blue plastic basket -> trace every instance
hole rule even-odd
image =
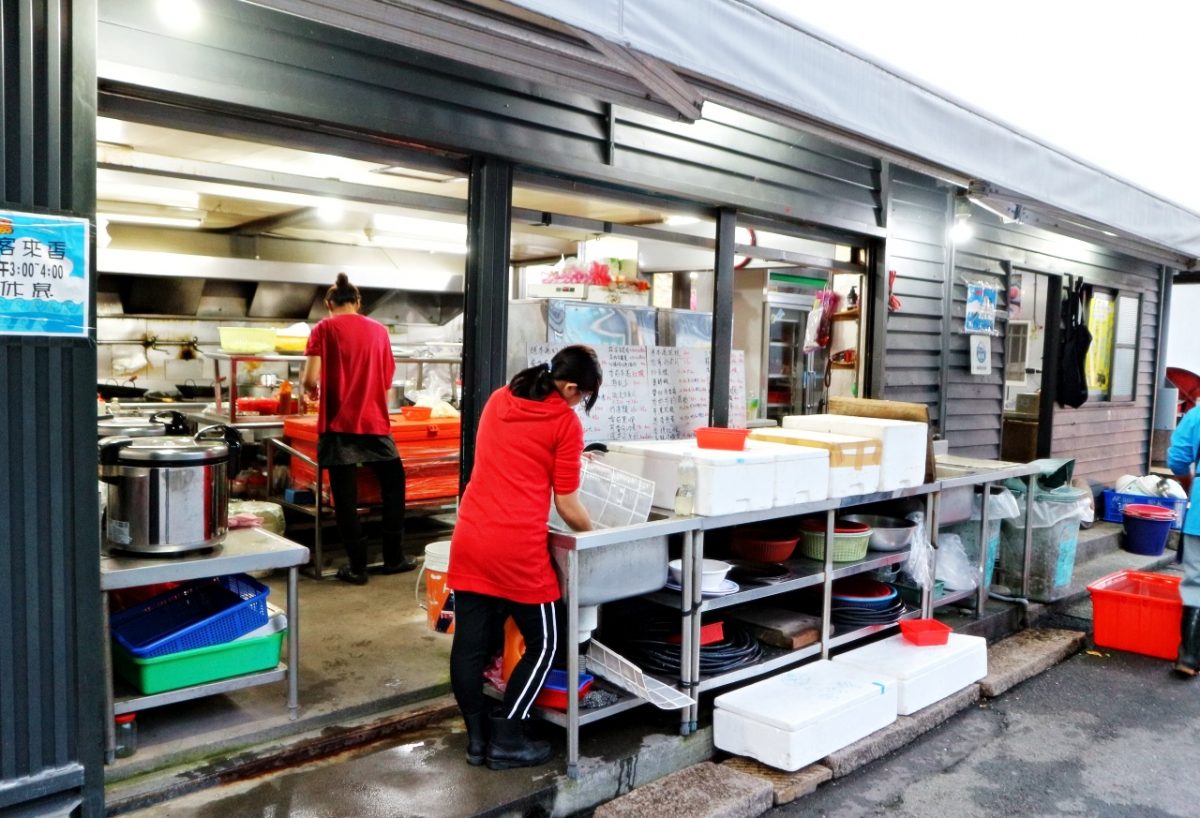
[[[1103,519],[1108,522],[1119,523],[1123,522],[1124,518],[1123,510],[1126,505],[1137,503],[1152,505],[1172,509],[1176,516],[1171,528],[1177,530],[1181,529],[1184,515],[1187,507],[1188,500],[1184,498],[1179,498],[1148,496],[1116,492],[1112,489],[1108,489],[1103,492],[1104,515]]]
[[[132,655],[139,658],[148,658],[225,643],[266,624],[268,617],[266,600],[271,589],[244,574],[226,576],[190,581],[142,603],[114,614],[110,618],[111,631],[115,640]]]

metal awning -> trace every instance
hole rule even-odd
[[[507,74],[591,94],[596,98],[674,118],[697,119],[704,99],[808,130],[986,194],[994,201],[1021,206],[1034,222],[1076,237],[1184,268],[1195,268],[1200,254],[1200,216],[900,75],[827,38],[813,34],[751,0],[343,0],[249,0],[254,3]]]

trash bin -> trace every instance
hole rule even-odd
[[[1080,523],[1091,516],[1090,494],[1088,490],[1064,485],[1053,489],[1035,488],[1031,525],[1033,529],[1028,597],[1034,600],[1048,602],[1064,597],[1070,587],[1074,566]],[[1018,502],[1019,515],[1003,521],[1000,552],[994,579],[997,585],[1006,586],[1012,593],[1020,593],[1024,558],[1025,520],[1025,490],[1010,486]]]
[[[991,489],[991,494],[988,508],[989,518],[987,541],[983,580],[984,587],[990,587],[993,581],[994,568],[997,560],[1000,546],[1002,521],[1017,516],[1019,510],[1014,494],[1003,486],[995,485]],[[965,551],[973,564],[978,564],[980,553],[979,542],[981,525],[982,491],[975,491],[972,501],[972,509],[970,517],[967,521],[941,527],[941,531],[959,535]]]

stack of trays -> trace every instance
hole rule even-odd
[[[895,623],[905,611],[904,603],[899,597],[896,589],[889,584],[863,577],[852,577],[834,582],[831,601],[831,619],[833,624],[854,627]]]

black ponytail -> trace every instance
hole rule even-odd
[[[602,380],[601,368],[595,353],[589,346],[573,345],[561,349],[549,363],[538,364],[518,372],[509,383],[510,390],[518,397],[539,401],[544,400],[555,390],[555,381],[559,380],[576,384],[580,391],[587,395],[584,402],[585,412],[589,412],[597,400]]]
[[[326,304],[340,306],[359,302],[361,297],[359,289],[354,285],[350,283],[347,275],[343,272],[338,274],[336,282],[328,288],[325,298]]]

